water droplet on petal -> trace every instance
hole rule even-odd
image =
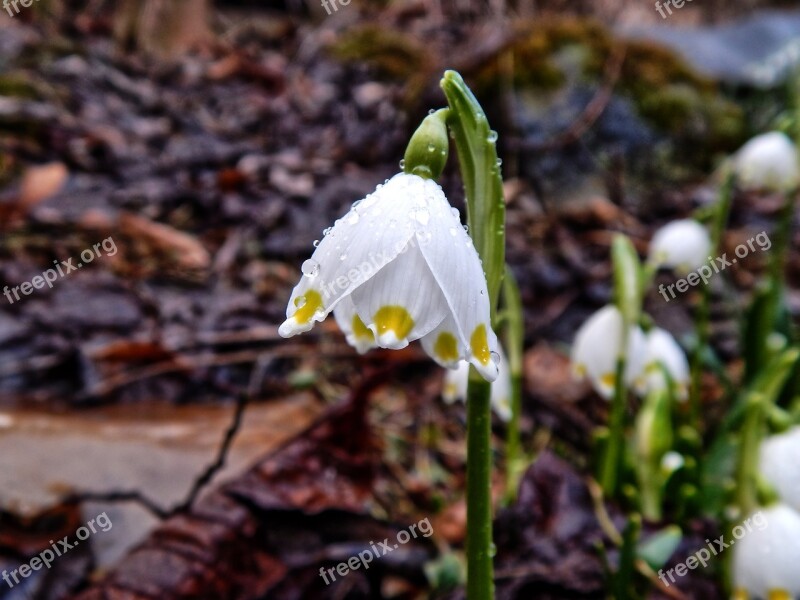
[[[431,241],[432,235],[430,231],[426,229],[427,230],[421,230],[416,233],[417,238],[423,245]]]
[[[320,242],[320,240],[314,240],[313,243],[313,245],[315,248],[319,246]]]
[[[311,278],[316,277],[319,273],[320,269],[320,265],[316,261],[312,259],[308,259],[302,264],[301,269],[304,275]]]
[[[430,143],[432,144],[428,144],[427,148],[428,152],[435,152],[436,148],[434,144]]]
[[[404,168],[405,164],[405,160],[403,159],[402,158],[399,162],[399,166],[402,170]]]
[[[491,350],[490,355],[491,359],[494,364],[499,367],[501,358],[498,352],[492,351]]]
[[[427,210],[429,209],[419,206],[412,209],[408,216],[415,220],[418,224],[419,223],[426,226],[431,219],[431,213]]]
[[[348,219],[348,223],[352,225],[354,225],[358,222],[360,218],[358,212],[354,211],[349,217]]]
[[[358,200],[352,204],[352,208],[355,210],[358,206],[362,204],[364,200],[363,199],[359,199],[361,200]]]
[[[502,164],[502,159],[500,158],[498,158],[496,162],[496,164],[499,168]]]
[[[460,214],[457,208],[451,207],[451,213],[455,218],[460,220]]]
[[[498,140],[498,135],[496,131],[492,130],[491,130],[486,140],[490,143],[494,143]]]
[[[456,228],[451,227],[449,230],[450,235],[454,237],[457,235],[457,231]]]
[[[327,228],[323,230],[323,236],[327,236],[332,230],[334,228],[330,227],[327,227]]]
[[[342,261],[346,260],[347,256],[347,254],[346,253],[342,253],[339,258],[340,258],[341,262]]]

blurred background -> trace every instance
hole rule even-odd
[[[0,571],[14,569],[103,512],[114,525],[13,586],[0,580],[0,598],[385,598],[462,597],[457,557],[464,538],[464,408],[440,402],[441,372],[417,347],[357,356],[330,319],[307,335],[282,341],[276,334],[291,290],[323,229],[396,171],[409,137],[429,109],[446,104],[437,84],[445,68],[459,70],[476,93],[499,136],[508,210],[508,260],[519,281],[525,306],[525,386],[523,432],[526,448],[541,457],[524,477],[518,503],[497,514],[498,598],[603,598],[603,566],[595,546],[606,543],[582,484],[592,428],[605,421],[606,404],[570,377],[565,351],[579,323],[611,297],[609,246],[613,231],[626,231],[643,252],[654,227],[712,202],[715,168],[753,134],[789,119],[792,74],[800,63],[800,12],[790,0],[698,0],[666,4],[640,0],[502,0],[380,1],[37,0],[4,4],[0,14],[0,303]],[[436,532],[327,587],[317,573],[426,516]],[[733,246],[770,223],[781,203],[768,197],[735,204],[727,243]],[[713,343],[723,359],[737,356],[734,308],[722,298],[714,304]],[[678,334],[689,328],[691,305],[656,301],[647,310]],[[731,273],[725,296],[749,291],[764,263],[755,255]],[[724,598],[712,572],[695,572],[685,579],[685,597]],[[441,181],[453,205],[463,209],[463,193],[453,158]],[[799,309],[797,252],[789,258],[790,306]]]

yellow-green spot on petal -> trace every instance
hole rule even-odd
[[[356,338],[367,339],[371,342],[374,342],[374,335],[372,331],[368,328],[366,326],[361,319],[356,313],[352,320],[352,327],[353,333]]]
[[[747,591],[742,588],[738,588],[734,591],[733,596],[733,600],[749,600],[749,595]]]
[[[294,302],[298,309],[293,316],[297,323],[302,324],[307,324],[323,306],[321,294],[315,290],[309,290],[303,295],[296,298]]]
[[[414,325],[414,321],[409,313],[404,307],[397,305],[388,305],[380,308],[374,315],[374,322],[377,327],[378,336],[383,335],[391,331],[399,339],[403,339],[407,337],[411,331]]]
[[[434,352],[438,358],[445,362],[453,362],[458,360],[459,356],[456,339],[453,334],[446,332],[441,332],[437,338],[434,345]]]
[[[488,344],[486,328],[486,324],[481,324],[475,328],[470,339],[470,348],[472,353],[482,365],[488,365],[491,358]]]
[[[600,378],[601,383],[605,386],[611,388],[615,388],[616,377],[614,373],[604,373]]]
[[[768,592],[768,600],[792,600],[792,596],[785,590],[773,589]]]

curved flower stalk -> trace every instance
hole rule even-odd
[[[455,369],[462,360],[470,362],[487,381],[497,378],[498,343],[490,324],[490,309],[487,286],[479,257],[455,210],[449,204],[442,190],[434,181],[413,174],[399,173],[357,203],[328,230],[312,255],[303,265],[303,277],[292,293],[287,308],[287,318],[279,329],[280,336],[289,337],[309,330],[332,311],[348,342],[362,353],[374,347],[401,349],[418,338],[427,353],[442,366]]]
[[[507,423],[511,420],[512,414],[511,400],[512,396],[512,388],[510,368],[504,352],[499,348],[498,376],[491,386],[491,407],[501,420]],[[443,400],[449,404],[458,401],[466,401],[469,372],[469,363],[462,361],[456,369],[445,371],[442,395]]]
[[[795,598],[800,594],[800,515],[786,504],[777,504],[749,515],[749,523],[755,523],[736,543],[733,549],[733,576],[736,600],[779,600]]]
[[[780,500],[796,510],[800,510],[800,426],[796,426],[786,432],[768,437],[762,442],[758,469],[762,478],[773,487]]]
[[[786,193],[796,188],[800,183],[800,159],[796,147],[785,134],[778,132],[769,132],[755,137],[748,141],[736,154],[733,158],[733,168],[736,174],[738,183],[745,189],[770,191]]]
[[[655,327],[646,333],[644,368],[635,383],[635,388],[638,394],[643,396],[653,391],[667,390],[669,386],[667,375],[675,387],[675,397],[679,400],[686,401],[690,379],[689,365],[683,350],[670,333],[663,329]]]
[[[648,263],[656,267],[668,267],[685,274],[696,269],[708,261],[712,245],[712,241],[706,228],[698,222],[692,219],[684,219],[671,222],[655,232],[650,244]]]
[[[619,310],[614,305],[608,305],[596,311],[579,329],[572,347],[571,360],[573,374],[577,378],[587,378],[597,392],[605,399],[611,399],[615,391],[617,362],[621,354],[627,349],[628,359],[625,366],[624,377],[625,387],[630,388],[642,374],[647,347],[645,335],[638,326],[631,327],[628,332],[627,344],[623,343],[623,319]]]

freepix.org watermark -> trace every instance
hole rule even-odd
[[[413,538],[417,538],[417,528],[423,537],[430,537],[433,533],[433,529],[427,517],[417,523],[409,526],[408,531],[402,530],[397,533],[396,543],[392,543],[388,537],[381,542],[375,543],[369,541],[370,547],[333,567],[326,569],[321,567],[319,573],[327,585],[336,580],[336,574],[342,577],[346,576],[351,570],[357,570],[363,566],[366,571],[370,563],[376,558],[384,556],[408,542]]]
[[[749,239],[745,243],[739,244],[735,249],[736,258],[727,259],[727,252],[715,258],[708,256],[708,263],[700,266],[697,270],[690,273],[684,278],[678,279],[675,283],[667,285],[659,284],[659,292],[667,302],[676,297],[675,288],[681,293],[686,292],[690,286],[694,287],[701,282],[706,286],[712,276],[743,259],[756,250],[754,243],[755,241],[761,251],[768,251],[771,247],[772,243],[766,232],[764,231]],[[668,291],[671,297],[667,296]]]
[[[19,14],[20,10],[19,6],[26,8],[31,7],[34,1],[38,2],[40,0],[3,0],[3,7],[8,13],[12,18],[17,14]],[[12,13],[12,6],[15,12],[16,13]]]
[[[665,572],[662,568],[658,573],[658,577],[667,587],[676,582],[675,576],[682,577],[686,575],[689,570],[695,570],[700,564],[705,568],[712,557],[718,555],[752,530],[754,525],[761,531],[769,525],[763,511],[758,511],[738,525],[732,529],[733,538],[726,542],[724,535],[712,541],[706,538],[707,547],[702,548],[674,567]],[[670,581],[666,581],[668,576]]]
[[[81,262],[73,265],[73,258],[63,261],[54,260],[55,269],[51,268],[32,278],[32,280],[13,287],[5,286],[3,292],[10,305],[20,300],[20,292],[25,296],[30,295],[34,289],[42,289],[46,284],[50,289],[59,277],[63,277],[91,262],[97,257],[101,257],[100,248],[109,256],[114,256],[117,252],[117,248],[113,239],[109,237],[101,242],[94,244],[92,248],[88,248],[80,253]]]
[[[655,8],[657,12],[661,15],[662,19],[668,18],[664,11],[665,8],[669,15],[672,15],[672,11],[670,5],[676,9],[680,9],[684,6],[686,2],[690,2],[693,0],[666,0],[662,6],[662,2],[658,1],[655,2]]]
[[[68,535],[58,542],[50,541],[51,546],[42,551],[28,562],[11,571],[3,570],[1,576],[11,589],[20,582],[20,578],[25,580],[34,572],[43,569],[49,569],[57,558],[62,556],[97,532],[107,532],[114,526],[105,511],[76,530],[75,535],[76,540],[71,542]]]

